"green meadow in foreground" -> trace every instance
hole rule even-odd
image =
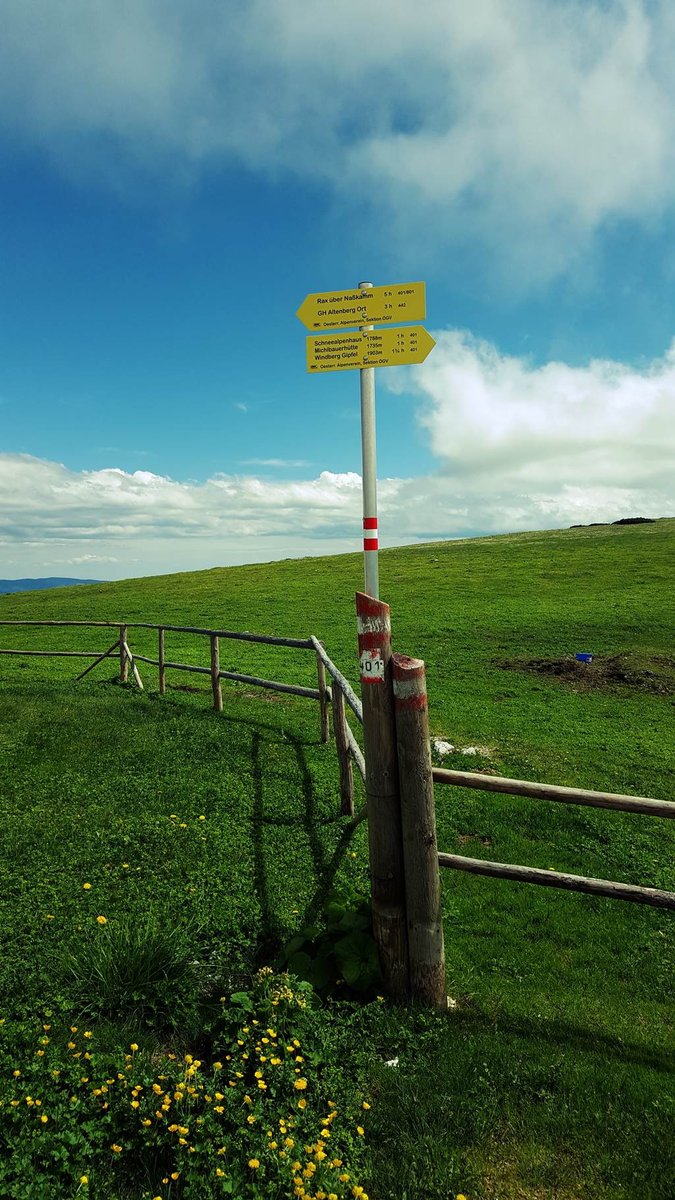
[[[117,684],[114,659],[75,682],[82,660],[0,657],[0,1197],[23,1200],[73,1196],[127,1200],[232,1196],[468,1200],[673,1200],[675,1185],[672,982],[675,959],[674,914],[641,906],[443,872],[448,992],[457,1004],[443,1017],[393,1007],[368,991],[366,1004],[318,999],[278,968],[279,949],[304,925],[324,926],[327,902],[337,893],[349,911],[368,890],[366,825],[350,831],[340,814],[334,745],[321,745],[316,705],[224,683],[224,713],[213,713],[207,678],[169,671],[167,696],[159,697],[155,669],[141,665],[145,692]],[[426,660],[432,734],[454,745],[443,764],[544,781],[674,799],[675,607],[671,594],[675,520],[646,525],[585,528],[408,547],[381,554],[381,592],[391,606],[394,648]],[[347,677],[358,681],[353,592],[362,585],[359,555],[182,574],[0,598],[0,618],[140,621],[319,637]],[[438,842],[447,851],[673,889],[674,827],[665,820],[436,787]],[[221,667],[313,686],[317,670],[311,653],[222,641]],[[115,637],[104,630],[0,629],[0,647],[104,650]],[[168,660],[208,665],[207,640],[167,633]],[[132,650],[156,657],[153,632],[129,629]],[[588,668],[573,661],[577,650],[594,653]]]

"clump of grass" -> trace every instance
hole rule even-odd
[[[185,1016],[186,1010],[194,1004],[198,988],[198,962],[195,957],[196,930],[192,927],[178,926],[160,921],[153,913],[138,917],[130,914],[99,928],[72,953],[67,963],[67,974],[81,1013],[92,1017],[147,1024],[157,1028],[176,1026]]]

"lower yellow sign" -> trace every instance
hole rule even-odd
[[[308,372],[316,372],[360,368],[418,364],[424,361],[435,345],[435,341],[421,325],[309,337],[306,341]]]

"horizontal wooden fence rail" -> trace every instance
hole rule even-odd
[[[553,785],[544,784],[476,773],[439,768],[434,768],[432,773],[434,782],[442,784],[558,802],[612,809],[619,811],[632,812],[675,820],[675,802]]]
[[[543,800],[629,812],[669,819],[675,818],[675,802],[538,783],[501,777],[434,767],[431,775],[435,783]],[[438,852],[439,867],[519,882],[583,893],[675,910],[675,893],[653,888],[585,877],[556,871],[470,858],[464,856]]]
[[[289,684],[281,682],[219,669],[217,673],[218,678],[234,681],[317,700],[321,699],[319,689]],[[165,670],[177,670],[213,676],[212,668],[189,664],[176,663],[166,660],[162,660],[162,664]],[[136,661],[160,667],[160,660],[141,655],[134,654]]]
[[[106,652],[96,651],[84,652],[86,651],[43,651],[16,649],[9,649],[1,648],[0,654],[6,655],[23,656],[50,657],[68,657],[101,658],[105,657]],[[115,643],[116,648],[119,643]]]
[[[315,638],[302,639],[281,637],[273,635],[262,635],[239,631],[217,630],[198,627],[186,627],[143,622],[97,621],[77,621],[55,620],[40,621],[34,620],[0,620],[0,626],[61,627],[119,628],[122,624],[128,629],[146,629],[209,636],[264,644],[279,645],[294,648],[315,650]]]
[[[610,898],[675,910],[675,893],[652,888],[603,880],[544,869],[499,863],[492,861],[475,859],[439,852],[438,861],[440,866],[469,873],[577,892],[581,892]]]

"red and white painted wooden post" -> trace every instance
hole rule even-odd
[[[411,997],[428,1006],[441,1010],[447,1008],[447,1000],[439,864],[438,859],[431,754],[428,725],[428,711],[424,661],[397,654],[391,657],[396,732],[404,867]]]
[[[371,892],[374,934],[377,943],[385,987],[394,998],[403,999],[408,989],[408,963],[403,855],[393,696],[391,678],[391,634],[389,605],[363,593],[357,593],[356,602],[362,697]]]

